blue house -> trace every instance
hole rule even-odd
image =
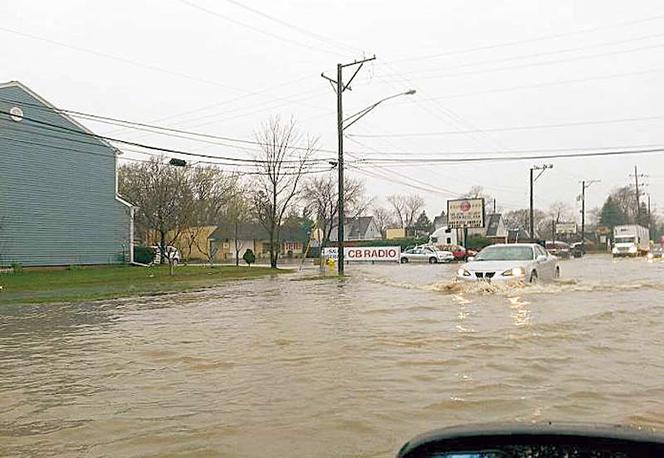
[[[27,266],[87,265],[94,264],[119,264],[133,261],[133,223],[134,207],[117,195],[117,163],[119,151],[105,140],[95,137],[91,131],[43,99],[21,83],[14,81],[0,85],[0,267],[18,263]]]

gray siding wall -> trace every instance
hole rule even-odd
[[[27,120],[15,122],[2,112],[8,112],[12,106],[21,107],[25,117],[81,131],[77,126],[45,106],[18,86],[0,87],[0,266],[18,262],[26,266],[45,265],[108,264],[125,262],[129,257],[129,208],[116,199],[115,159],[113,150],[103,143],[89,136],[62,132],[49,127],[39,127]]]

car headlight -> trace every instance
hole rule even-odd
[[[463,268],[459,268],[457,271],[457,275],[460,276],[470,276],[471,274],[467,270]]]
[[[635,253],[637,251],[637,247],[633,246],[630,246],[629,248],[629,252],[631,253]]]
[[[618,253],[618,250],[615,246],[612,250],[612,253]]]
[[[648,260],[649,259],[653,259],[654,258],[654,254],[651,252],[650,251],[647,255]]]
[[[514,267],[514,268],[506,270],[500,275],[505,276],[521,277],[525,275],[525,270],[521,267]]]

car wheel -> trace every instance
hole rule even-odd
[[[554,279],[559,279],[560,277],[560,268],[558,267],[556,267],[554,273]]]
[[[430,257],[429,259],[429,263],[432,264],[436,264],[438,262],[437,258],[433,257]]]
[[[535,271],[531,272],[529,283],[537,283],[538,279],[538,276],[537,271]]]
[[[401,263],[403,264],[408,263],[408,258],[401,258]]]

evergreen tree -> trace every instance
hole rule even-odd
[[[614,226],[625,224],[627,224],[627,217],[620,207],[611,196],[609,196],[602,207],[600,214],[600,225],[608,227],[612,231]]]

